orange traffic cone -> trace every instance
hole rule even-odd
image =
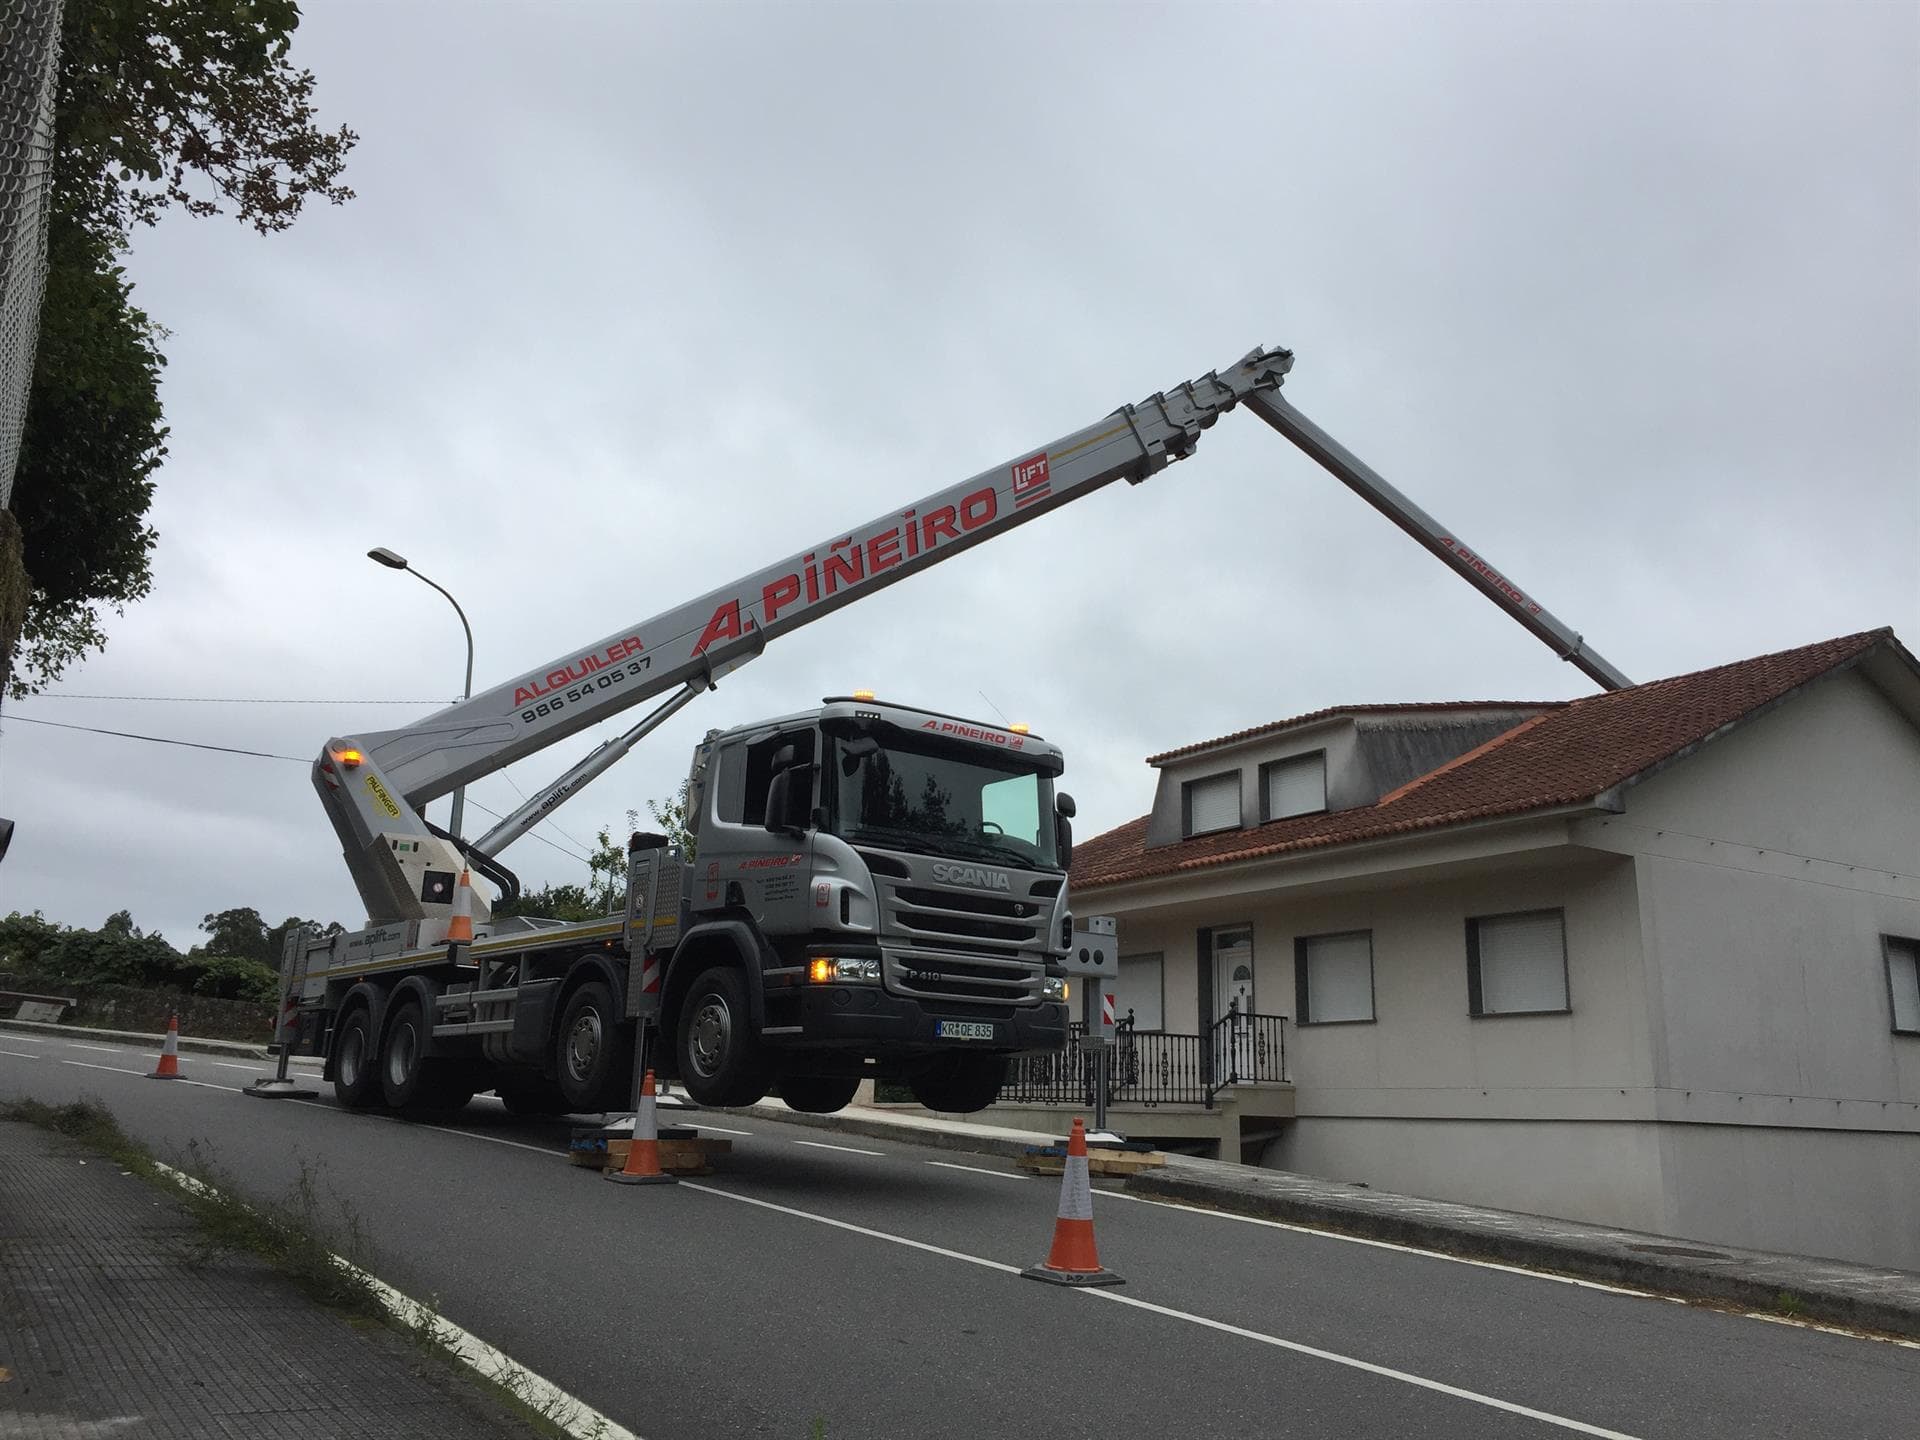
[[[454,901],[454,913],[450,920],[445,938],[448,944],[471,944],[474,938],[472,915],[472,894],[468,869],[463,867],[458,880]]]
[[[170,1013],[169,1023],[157,1068],[147,1078],[181,1079],[178,1062],[178,1032],[177,1013]]]
[[[1075,1286],[1122,1284],[1122,1278],[1099,1266],[1094,1235],[1092,1200],[1084,1124],[1077,1115],[1072,1121],[1052,1249],[1045,1262],[1021,1271],[1022,1276],[1052,1283]]]
[[[619,1171],[607,1171],[605,1178],[614,1182],[631,1185],[676,1183],[674,1177],[663,1172],[659,1161],[655,1081],[653,1071],[649,1068],[644,1074],[639,1111],[635,1115],[632,1135],[624,1168]]]

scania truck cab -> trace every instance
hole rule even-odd
[[[735,1105],[760,1096],[771,1079],[787,1102],[803,1109],[839,1109],[864,1074],[903,1080],[929,1109],[971,1112],[992,1101],[1012,1054],[1058,1050],[1067,1035],[1066,986],[1057,964],[1072,934],[1065,887],[1073,801],[1053,788],[1063,764],[1059,749],[1032,734],[872,699],[864,694],[831,698],[815,710],[715,734],[699,748],[687,804],[697,844],[688,890],[687,926],[673,961],[674,973],[699,968],[685,957],[707,946],[760,955],[760,996],[747,998],[761,1024],[742,1023],[723,977],[668,977],[662,1028],[678,1037],[678,1077],[697,1101]]]

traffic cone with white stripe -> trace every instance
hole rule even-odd
[[[650,1068],[644,1074],[639,1110],[636,1114],[625,1166],[621,1171],[606,1171],[605,1179],[628,1185],[676,1183],[674,1177],[665,1173],[660,1166],[656,1108],[656,1091],[654,1073]]]
[[[170,1013],[169,1023],[156,1070],[147,1078],[181,1079],[178,1062],[178,1032],[177,1013]]]
[[[471,944],[474,938],[472,915],[472,894],[469,871],[463,866],[458,879],[454,900],[454,912],[449,922],[445,938],[448,944]]]
[[[1055,1230],[1051,1251],[1046,1261],[1021,1271],[1022,1276],[1063,1285],[1078,1286],[1122,1284],[1123,1279],[1100,1266],[1095,1245],[1092,1199],[1084,1123],[1077,1115],[1073,1120],[1067,1150]]]

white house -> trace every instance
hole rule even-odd
[[[1883,629],[1566,703],[1379,705],[1317,712],[1160,754],[1152,813],[1079,846],[1070,876],[1076,912],[1118,916],[1123,960],[1118,992],[1138,1031],[1116,1094],[1136,1100],[1191,1040],[1207,1094],[1128,1109],[1121,1121],[1137,1134],[1204,1135],[1193,1116],[1211,1114],[1223,1155],[1381,1188],[1632,1227],[1677,1236],[1920,1269],[1920,665]],[[1231,1102],[1248,1089],[1285,1097],[1249,1121]]]

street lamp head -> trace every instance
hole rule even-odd
[[[399,570],[408,570],[409,563],[404,557],[384,547],[377,547],[367,552],[369,558],[387,567]]]

